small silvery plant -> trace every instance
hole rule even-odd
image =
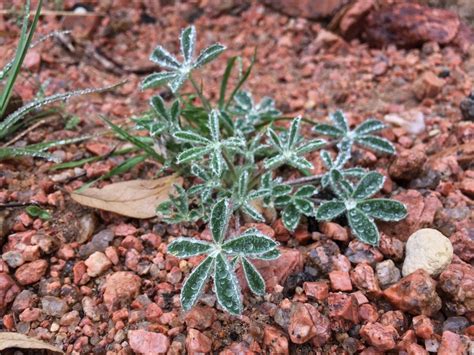
[[[383,123],[370,118],[352,130],[344,113],[337,111],[329,116],[332,124],[317,123],[301,117],[291,118],[282,116],[273,99],[266,97],[256,101],[251,93],[243,88],[254,62],[246,69],[242,68],[240,57],[229,58],[222,77],[218,98],[214,104],[207,98],[203,90],[205,80],[198,81],[193,77],[204,65],[217,58],[225,50],[221,44],[212,45],[194,57],[196,30],[191,26],[182,31],[180,39],[182,62],[159,45],[152,54],[151,60],[166,70],[149,76],[142,83],[143,89],[168,85],[175,99],[168,105],[158,93],[150,99],[151,110],[135,120],[136,129],[148,131],[148,136],[133,135],[114,126],[115,131],[143,150],[148,157],[156,159],[163,167],[161,173],[174,173],[185,177],[184,187],[177,186],[170,200],[157,207],[158,217],[169,223],[207,223],[212,235],[212,242],[181,237],[171,242],[168,247],[169,253],[181,258],[206,255],[185,281],[181,293],[181,302],[184,310],[188,310],[195,304],[209,279],[213,279],[214,291],[222,308],[232,314],[240,314],[243,309],[242,298],[235,271],[241,270],[251,291],[259,296],[265,293],[264,280],[252,263],[253,259],[278,259],[279,253],[276,242],[254,229],[249,229],[240,235],[242,219],[263,223],[273,223],[269,216],[279,216],[284,226],[293,233],[307,218],[322,221],[336,219],[350,227],[355,237],[371,245],[378,245],[379,233],[374,220],[397,221],[405,217],[407,208],[399,202],[375,196],[381,189],[384,180],[383,175],[351,165],[351,153],[354,145],[385,155],[395,154],[395,148],[389,141],[373,134],[384,128]],[[311,155],[319,154],[326,169],[322,175],[312,175]],[[315,126],[313,131],[307,130],[309,136],[316,133],[325,137],[305,137],[302,133],[305,125]],[[284,179],[290,175],[300,174],[300,178]],[[233,226],[233,233],[229,233],[229,225]],[[229,82],[236,82],[231,90]]]
[[[230,220],[233,213],[232,202],[228,199],[222,199],[214,205],[210,214],[209,225],[213,241],[209,242],[196,239],[181,237],[171,242],[168,247],[168,253],[180,258],[187,258],[200,255],[206,255],[202,262],[195,268],[183,284],[180,298],[183,309],[187,311],[196,303],[211,276],[214,282],[214,289],[219,305],[225,310],[234,315],[242,313],[242,298],[240,288],[235,271],[236,267],[240,264],[249,288],[254,294],[262,296],[265,292],[265,283],[263,278],[252,263],[250,259],[260,259],[269,260],[279,258],[279,252],[277,248],[278,243],[254,228],[247,229],[244,233],[226,239]]]

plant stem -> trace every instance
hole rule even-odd
[[[209,112],[213,109],[212,108],[209,102],[205,97],[201,89],[195,81],[191,74],[189,77],[192,84],[198,96],[208,112]]]

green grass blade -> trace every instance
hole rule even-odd
[[[232,57],[228,59],[226,68],[223,77],[220,88],[220,94],[218,104],[219,109],[221,109],[224,107],[226,90],[227,90],[228,82],[231,73],[236,61],[237,57]]]
[[[137,147],[142,149],[152,157],[158,161],[163,164],[165,163],[165,158],[159,154],[150,146],[146,144],[136,137],[127,132],[127,131],[116,125],[103,116],[99,117],[110,126],[110,128],[121,137]]]
[[[30,1],[27,2],[26,13],[23,22],[20,40],[15,57],[15,59],[11,67],[6,85],[0,97],[0,117],[4,115],[6,109],[12,92],[14,84],[18,75],[31,42],[39,19],[42,5],[42,0],[39,0],[38,4],[32,24],[28,31],[28,24]]]
[[[256,48],[252,57],[250,65],[240,79],[227,101],[225,108],[227,109],[230,104],[231,104],[233,99],[235,95],[240,89],[249,77],[256,60],[257,50]]]

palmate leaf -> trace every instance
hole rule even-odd
[[[247,283],[250,289],[254,294],[263,296],[265,293],[265,282],[262,276],[251,262],[246,258],[242,256],[241,260],[244,273]]]
[[[377,246],[379,242],[379,233],[374,221],[358,208],[350,209],[347,214],[349,225],[357,238],[366,243],[372,245]]]
[[[373,119],[369,119],[367,120],[366,120],[354,129],[354,132],[358,135],[364,135],[382,130],[386,127],[384,123],[378,120]]]
[[[339,129],[345,133],[349,131],[349,126],[348,121],[345,115],[342,111],[338,110],[337,111],[330,115],[330,118],[338,129]]]
[[[151,88],[156,88],[163,85],[168,83],[177,78],[178,78],[178,74],[173,72],[161,72],[159,73],[154,73],[149,75],[141,82],[140,86],[142,90],[148,89]]]
[[[196,267],[185,281],[182,288],[181,292],[180,297],[181,304],[184,310],[189,311],[199,298],[206,284],[208,279],[214,269],[215,261],[214,257],[208,257]]]
[[[286,228],[290,231],[294,231],[299,223],[301,216],[301,214],[293,203],[291,203],[283,210],[282,217],[282,221],[285,227]]]
[[[194,147],[189,149],[188,149],[179,154],[176,159],[178,164],[180,164],[188,162],[193,161],[206,155],[211,151],[208,147]]]
[[[172,241],[168,246],[167,251],[171,254],[177,257],[182,258],[187,258],[198,255],[211,253],[210,252],[214,249],[213,245],[207,242],[199,240],[181,237]]]
[[[265,222],[265,218],[253,207],[248,203],[244,203],[241,207],[242,212],[243,212],[251,218],[256,221],[261,222]]]
[[[242,311],[242,304],[240,287],[239,285],[233,268],[222,253],[219,253],[216,257],[214,277],[214,288],[218,303],[228,312],[233,315],[239,315]]]
[[[234,254],[243,255],[252,255],[265,253],[270,251],[276,247],[279,244],[273,240],[255,229],[249,229],[243,234],[238,237],[229,240],[222,245],[222,250],[226,253],[236,255]]]
[[[318,124],[313,128],[314,132],[327,136],[337,138],[342,137],[346,134],[345,133],[344,131],[336,127],[332,126],[328,124]]]
[[[344,177],[340,171],[336,169],[334,169],[330,171],[330,179],[329,179],[331,187],[334,192],[339,198],[344,199],[348,198],[352,195],[353,191],[353,187],[352,186],[348,181],[344,179]]]
[[[222,199],[216,203],[212,209],[211,213],[210,222],[210,227],[212,236],[215,243],[220,244],[224,240],[225,236],[228,226],[232,211],[230,200],[226,199]]]
[[[403,204],[398,201],[388,199],[384,199],[371,199],[361,202],[357,204],[357,208],[358,208],[369,216],[380,220],[387,221],[397,221],[401,220],[405,218],[407,214],[407,209]]]
[[[201,52],[198,57],[194,63],[194,68],[198,68],[208,63],[214,59],[222,53],[226,48],[226,47],[220,44],[215,44],[208,47]]]

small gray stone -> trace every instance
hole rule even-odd
[[[467,318],[460,316],[453,316],[455,317],[450,317],[446,319],[443,324],[443,332],[446,331],[450,331],[454,333],[461,334],[463,334],[464,329],[468,327],[470,324]]]
[[[423,269],[433,276],[439,275],[451,262],[453,255],[453,248],[450,240],[437,230],[429,228],[425,228],[417,231],[410,236],[406,244],[406,256],[403,264],[402,273],[404,277],[419,269]]]
[[[377,264],[376,267],[376,273],[381,287],[384,288],[396,283],[400,280],[401,276],[400,270],[395,266],[394,262],[390,259],[384,261]]]
[[[79,256],[82,258],[86,258],[97,251],[104,252],[114,238],[114,233],[109,229],[105,229],[96,234],[92,238],[92,240],[79,248]]]
[[[45,314],[56,317],[60,317],[62,316],[67,312],[69,308],[65,300],[62,299],[57,297],[51,296],[46,296],[41,299],[42,307],[42,308]]]
[[[7,263],[9,267],[13,268],[17,268],[25,263],[25,261],[20,251],[15,250],[11,250],[2,254],[2,259]]]

